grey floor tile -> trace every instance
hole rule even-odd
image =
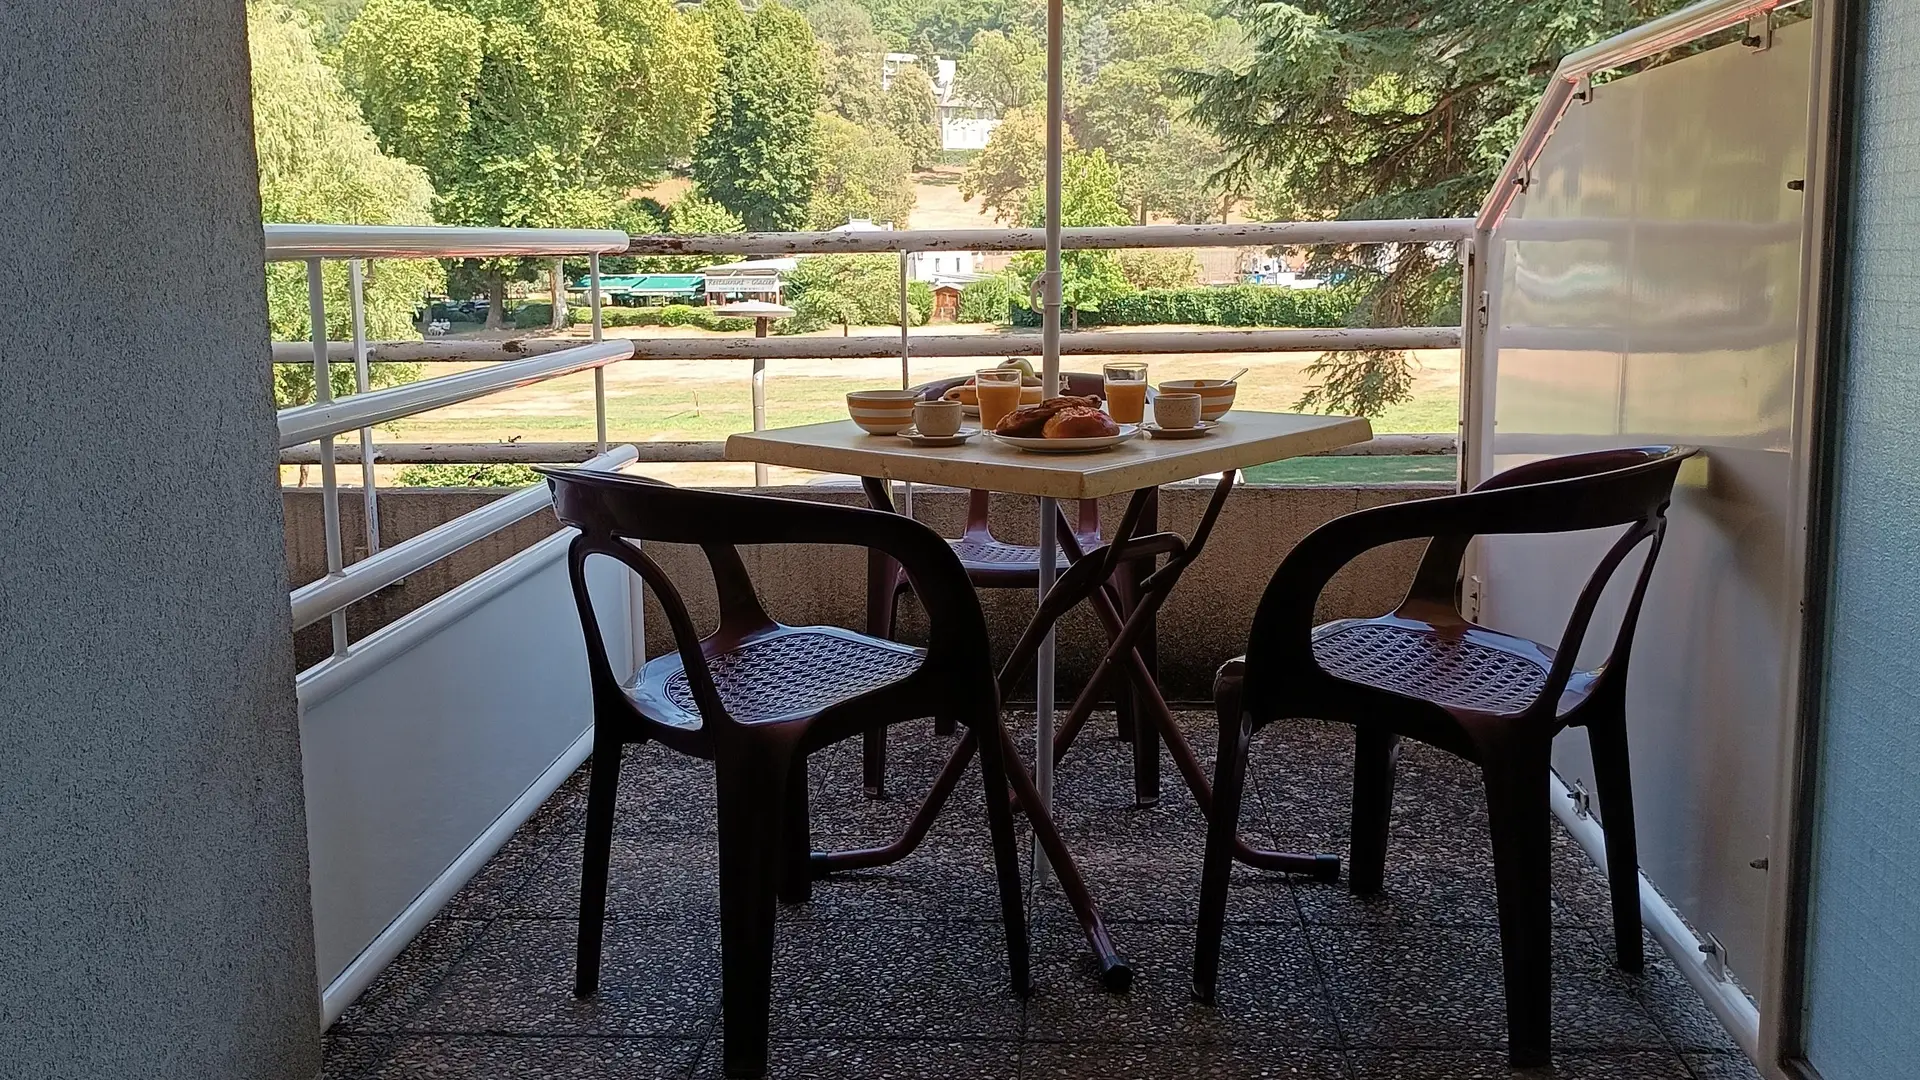
[[[780,1038],[1016,1039],[1020,1034],[1022,1004],[1012,991],[1003,931],[998,921],[823,920],[782,925],[776,940],[772,1019],[772,1034]]]
[[[1339,1051],[1242,1045],[1066,1044],[1029,1044],[1023,1055],[1022,1080],[1087,1080],[1111,1078],[1130,1080],[1343,1080],[1350,1076],[1344,1056]]]
[[[337,1027],[329,1031],[323,1042],[323,1066],[318,1080],[369,1080],[391,1055],[395,1037],[387,1034],[353,1034],[338,1032]]]
[[[401,1038],[390,1061],[369,1080],[590,1080],[665,1080],[687,1076],[700,1050],[700,1039],[478,1036],[474,1035],[424,1035]]]
[[[717,842],[709,837],[640,837],[616,834],[611,847],[606,910],[608,919],[645,919],[664,921],[691,918],[718,918]],[[503,905],[502,914],[511,918],[577,918],[584,843],[576,836]]]
[[[407,948],[376,979],[366,992],[340,1015],[331,1030],[340,1034],[395,1032],[425,1003],[473,944],[483,935],[487,924],[479,920],[444,918],[435,918]]]
[[[1761,1080],[1761,1074],[1742,1052],[1728,1053],[1689,1053],[1682,1056],[1696,1080]]]
[[[717,931],[705,920],[651,924],[629,921],[607,924],[598,993],[584,1000],[572,997],[577,924],[570,921],[497,919],[405,1027],[413,1032],[545,1035],[619,1035],[688,1038],[702,1034],[719,1010],[720,967]]]
[[[1201,843],[1172,843],[1157,839],[1069,838],[1070,849],[1104,917],[1113,922],[1142,921],[1190,923],[1197,918],[1203,858]],[[1229,920],[1277,923],[1298,923],[1289,875],[1258,870],[1236,864],[1231,873],[1228,897]],[[1064,910],[1065,901],[1054,891],[1042,895],[1049,916]]]
[[[871,869],[840,872],[814,882],[811,900],[803,904],[782,906],[781,917],[788,921],[831,919],[953,919],[997,921],[1001,918],[997,873],[987,836],[928,840],[921,848],[897,863]],[[1019,859],[1023,888],[1027,879],[1027,858]],[[1020,850],[1026,851],[1025,836],[1020,836]]]
[[[1012,1041],[973,1041],[775,1040],[770,1048],[768,1080],[1014,1080],[1019,1074],[1020,1045]],[[717,1036],[707,1044],[703,1058],[693,1075],[698,1080],[718,1080],[722,1077],[720,1040]]]
[[[1216,1005],[1202,1005],[1192,995],[1193,930],[1187,925],[1136,923],[1114,927],[1114,945],[1135,972],[1131,991],[1114,994],[1100,988],[1096,965],[1075,923],[1049,919],[1036,931],[1036,986],[1027,1010],[1028,1039],[1039,1041],[1139,1043],[1227,1043],[1242,1039],[1267,1045],[1334,1047],[1340,1043],[1330,1008],[1314,972],[1313,961],[1303,932],[1296,926],[1235,924],[1226,929]]]
[[[1509,1068],[1504,1051],[1397,1050],[1393,1051],[1356,1051],[1351,1055],[1355,1069],[1355,1080],[1691,1080],[1687,1068],[1678,1055],[1668,1051],[1635,1051],[1608,1053],[1556,1050],[1551,1068],[1516,1070]]]
[[[1311,930],[1350,1046],[1366,1048],[1497,1048],[1505,1045],[1505,1005],[1497,930],[1434,923],[1426,926],[1316,927]],[[1553,1046],[1568,1049],[1663,1049],[1669,1045],[1640,1006],[1624,977],[1611,969],[1585,930],[1556,931],[1554,943]]]
[[[1741,1053],[1738,1045],[1693,989],[1679,969],[1649,935],[1643,935],[1646,958],[1645,972],[1637,978],[1621,975],[1622,980],[1629,980],[1644,1007],[1669,1040],[1681,1050],[1737,1055]],[[1610,931],[1594,931],[1595,938],[1611,955],[1612,939]]]

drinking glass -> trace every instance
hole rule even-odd
[[[1103,365],[1103,378],[1107,409],[1113,420],[1118,423],[1139,423],[1143,420],[1147,394],[1147,364],[1140,362],[1117,362]]]
[[[982,429],[991,432],[1002,418],[1019,408],[1022,385],[1021,369],[998,367],[978,370],[975,375],[975,385]]]

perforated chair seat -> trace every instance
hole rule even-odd
[[[1545,684],[1548,667],[1534,657],[1545,652],[1537,643],[1475,627],[1471,637],[1386,621],[1358,620],[1329,623],[1314,630],[1314,659],[1325,671],[1339,678],[1448,707],[1494,713],[1517,712],[1532,704]]]
[[[1037,546],[1007,543],[987,535],[973,534],[949,542],[967,570],[1022,571],[1037,574],[1039,569],[1039,555]],[[1056,565],[1064,571],[1069,561],[1063,547],[1057,555]]]
[[[911,675],[925,660],[920,649],[831,627],[782,627],[707,658],[708,666],[724,707],[737,722],[756,723],[817,713],[828,707]],[[698,728],[703,722],[677,652],[650,661],[628,690],[636,705],[656,720],[679,727]]]

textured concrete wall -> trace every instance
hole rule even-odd
[[[7,244],[0,279],[9,319],[0,343],[0,765],[0,1077],[40,1080],[312,1078],[319,1062],[302,789],[278,504],[243,4],[178,0],[0,3],[0,234]]]
[[[1231,498],[1202,557],[1187,573],[1160,617],[1162,681],[1168,695],[1192,701],[1207,698],[1216,664],[1243,649],[1257,599],[1285,551],[1320,523],[1364,507],[1436,494],[1440,487],[1410,484],[1367,487],[1240,487]],[[865,555],[850,549],[792,547],[751,550],[744,554],[770,613],[782,621],[859,627],[864,619]],[[551,515],[543,512],[349,609],[350,632],[358,639],[554,531]],[[1322,601],[1323,618],[1383,612],[1402,596],[1421,547],[1406,543],[1374,552],[1337,576]],[[504,494],[493,489],[420,490],[383,493],[381,504],[383,541],[391,545]],[[288,567],[296,582],[315,579],[325,573],[319,493],[310,490],[286,491]],[[708,626],[718,617],[705,564],[696,550],[658,544],[649,550],[679,584],[697,625]],[[1105,643],[1097,619],[1084,608],[1068,616],[1058,642],[1064,694],[1076,689]],[[986,593],[984,605],[997,650],[1010,649],[1034,610],[1031,594],[1003,590]],[[958,535],[966,512],[961,491],[921,489],[915,495],[915,515],[945,535]],[[1212,488],[1185,485],[1166,490],[1161,513],[1161,528],[1190,536]],[[1005,497],[994,502],[995,533],[1007,540],[1032,543],[1035,525],[1032,499]],[[300,632],[301,664],[322,660],[331,646],[323,623]],[[865,506],[856,488],[774,489],[779,493]],[[362,543],[358,495],[342,499],[343,535],[349,548]],[[671,649],[665,618],[649,597],[650,655]],[[914,603],[903,602],[901,634],[911,641],[922,631]],[[1109,531],[1124,512],[1125,499],[1111,499],[1102,508]]]

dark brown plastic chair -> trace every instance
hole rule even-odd
[[[1280,564],[1257,609],[1246,655],[1222,667],[1214,689],[1221,728],[1203,876],[1194,979],[1196,997],[1212,1001],[1250,735],[1279,718],[1310,717],[1353,724],[1357,733],[1349,884],[1358,895],[1381,890],[1399,739],[1411,737],[1479,764],[1486,791],[1493,846],[1511,1063],[1518,1068],[1550,1061],[1551,918],[1548,777],[1551,740],[1565,727],[1587,727],[1605,828],[1617,964],[1636,973],[1643,965],[1637,862],[1628,758],[1625,694],[1633,633],[1666,527],[1666,512],[1678,469],[1692,447],[1644,447],[1582,454],[1530,463],[1493,477],[1470,493],[1368,509],[1329,522],[1301,541]],[[1555,533],[1626,526],[1581,591],[1557,648],[1476,626],[1460,613],[1455,592],[1462,558],[1474,535]],[[1337,570],[1370,549],[1416,537],[1431,539],[1406,598],[1390,616],[1312,624],[1317,599]],[[1611,651],[1599,668],[1577,672],[1575,662],[1597,602],[1614,571],[1641,542],[1651,543]]]
[[[995,537],[990,526],[990,492],[970,489],[966,522],[961,538],[949,540],[975,588],[1037,590],[1039,579],[1039,548],[1034,545],[1012,544]],[[886,560],[875,560],[868,586],[867,633],[888,639],[894,636],[899,600],[911,588],[904,574]],[[881,798],[885,790],[886,731],[878,729],[868,734],[863,746],[863,782],[869,798]],[[1102,543],[1098,500],[1080,500],[1073,533],[1082,551],[1098,548]],[[1104,380],[1100,374],[1062,373],[1063,394],[1104,398]],[[971,376],[958,376],[913,387],[923,400],[938,400],[952,387],[967,382]],[[1117,695],[1122,738],[1132,738],[1130,696],[1122,689]],[[1116,576],[1122,601],[1130,600],[1137,567],[1128,566]],[[951,735],[952,727],[943,721],[936,721],[936,734]],[[1063,548],[1057,555],[1056,565],[1064,572],[1069,560]],[[1153,663],[1153,641],[1144,644],[1143,655]]]
[[[977,732],[1014,990],[1023,996],[1029,983],[1028,945],[996,682],[978,598],[950,547],[926,526],[902,516],[855,508],[678,488],[643,478],[580,470],[545,469],[559,520],[581,531],[569,548],[569,574],[585,632],[595,719],[582,882],[575,993],[584,997],[597,988],[617,780],[624,745],[652,741],[716,764],[723,984],[724,1068],[728,1077],[759,1077],[766,1069],[776,899],[805,900],[813,878],[825,872],[826,854],[810,852],[805,759],[810,752],[890,723],[938,715]],[[763,611],[735,544],[853,545],[882,551],[902,566],[929,613],[929,644],[922,650],[832,627],[781,625]],[[584,564],[594,555],[611,556],[642,577],[666,613],[678,651],[650,661],[625,684],[614,676],[587,589]],[[721,612],[719,628],[701,638],[674,584],[634,541],[700,545],[712,570]]]

